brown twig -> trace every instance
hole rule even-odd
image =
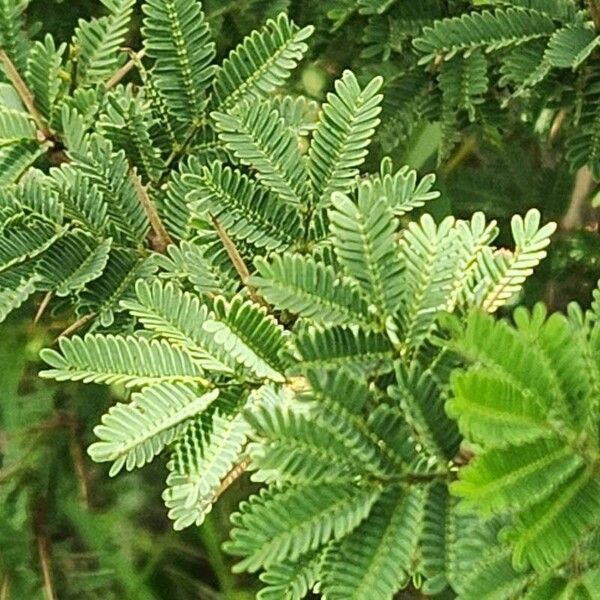
[[[216,217],[211,214],[210,217],[217,233],[243,284],[246,285],[250,276],[250,273],[242,257],[234,243]]]
[[[42,569],[44,584],[43,589],[46,600],[55,600],[56,598],[54,591],[50,562],[49,547],[48,540],[46,536],[38,532],[36,538],[38,553]]]
[[[600,10],[597,4],[596,5],[596,0],[588,0],[589,9],[590,11],[590,15],[594,23],[594,25],[597,31],[600,32]]]
[[[37,539],[38,552],[42,568],[44,583],[44,595],[47,600],[55,600],[53,584],[50,566],[50,562],[47,537],[39,535],[38,534]]]
[[[148,194],[146,187],[142,184],[141,179],[138,174],[132,171],[131,176],[134,183],[138,198],[145,211],[154,234],[152,241],[152,248],[159,253],[164,253],[172,241],[151,199]]]
[[[68,336],[87,324],[91,320],[93,319],[95,315],[91,313],[82,317],[69,326],[58,335],[53,341],[54,344],[62,337]]]
[[[232,468],[222,480],[220,485],[212,496],[211,501],[214,504],[220,497],[232,484],[236,480],[247,470],[251,462],[250,458],[246,458]]]
[[[567,108],[563,108],[558,111],[552,123],[549,134],[549,139],[551,142],[554,141],[560,131],[565,120],[567,115]]]
[[[249,296],[254,302],[263,306],[269,306],[266,302],[249,283],[250,273],[242,257],[234,243],[218,220],[214,215],[210,214],[210,217],[217,233],[243,285],[247,288]]]
[[[106,90],[110,90],[118,84],[139,62],[145,55],[145,49],[142,49],[140,52],[132,54],[132,58],[124,65],[111,76],[106,82],[105,86]]]
[[[25,106],[44,140],[41,141],[52,140],[54,133],[45,123],[43,118],[35,106],[35,100],[33,95],[20,75],[9,56],[4,50],[0,50],[0,62],[2,62],[6,74]]]
[[[37,324],[43,315],[47,308],[53,296],[53,292],[49,291],[44,297],[38,309],[34,318],[34,324]]]

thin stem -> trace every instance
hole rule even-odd
[[[43,574],[44,586],[44,595],[47,600],[55,600],[56,598],[54,591],[51,569],[50,564],[49,547],[47,538],[39,532],[36,536],[37,547]]]
[[[234,0],[234,1],[227,3],[223,4],[217,8],[209,12],[207,12],[206,17],[209,21],[220,17],[229,12],[235,8],[239,11],[248,3],[245,1]]]
[[[220,497],[248,468],[251,462],[250,457],[244,459],[232,468],[227,475],[223,478],[219,487],[212,496],[211,503],[216,502]]]
[[[469,157],[473,154],[477,148],[477,138],[473,135],[466,137],[456,152],[446,163],[441,169],[444,176],[447,176],[454,171]]]
[[[218,529],[215,525],[215,512],[213,511],[206,515],[203,525],[199,529],[199,534],[203,545],[206,550],[206,557],[218,581],[220,590],[226,599],[232,598],[235,590],[235,583],[230,570],[223,557],[221,549],[221,544],[223,540],[219,538]]]
[[[137,66],[146,53],[145,49],[143,49],[137,53],[133,53],[131,59],[124,65],[113,74],[106,82],[105,86],[106,90],[109,90],[116,86],[132,69]]]
[[[138,197],[145,211],[154,234],[152,241],[152,248],[159,253],[164,253],[172,241],[147,191],[146,187],[142,185],[141,178],[135,172],[131,172],[131,176],[135,186]]]
[[[58,335],[52,343],[56,343],[61,337],[65,337],[73,333],[81,328],[86,325],[89,321],[93,319],[95,315],[91,313],[82,317],[69,326]]]
[[[35,105],[35,100],[33,95],[20,75],[9,56],[4,50],[0,50],[0,61],[3,65],[7,76],[23,102],[26,108],[36,125],[44,141],[53,139],[54,132],[46,125],[42,116],[37,109]]]
[[[372,480],[378,483],[383,483],[387,484],[394,483],[415,484],[431,482],[440,480],[445,481],[456,478],[456,473],[449,470],[443,470],[429,473],[409,472],[400,473],[397,475],[386,477],[375,477]]]
[[[34,324],[37,324],[45,312],[53,296],[53,292],[49,290],[44,297],[38,309],[34,318]]]
[[[168,173],[174,162],[184,154],[187,148],[194,138],[198,131],[206,124],[204,122],[192,126],[188,132],[184,140],[179,148],[173,150],[166,160],[165,165],[165,170],[162,180]]]
[[[249,285],[250,272],[236,246],[216,217],[211,214],[210,217],[221,242],[223,245],[243,285],[247,288],[250,298],[255,302],[263,306],[268,306],[264,299],[259,295],[253,287]]]

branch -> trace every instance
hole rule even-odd
[[[140,52],[132,54],[132,58],[124,65],[111,76],[106,82],[105,87],[107,91],[111,89],[117,85],[139,62],[145,55],[145,49],[142,49]]]
[[[247,288],[250,298],[257,304],[268,307],[268,304],[264,300],[249,283],[250,273],[242,257],[234,243],[216,217],[210,214],[210,217],[217,233],[242,283]]]
[[[591,17],[594,23],[594,25],[597,31],[600,32],[600,9],[596,3],[596,0],[588,0],[589,9]]]
[[[53,292],[49,291],[44,297],[38,309],[34,318],[34,324],[37,324],[45,312],[53,296]]]
[[[211,504],[214,504],[220,497],[232,484],[236,480],[247,470],[251,462],[250,458],[244,458],[241,462],[234,466],[222,480],[220,485],[211,498]]]
[[[44,583],[44,595],[47,600],[55,600],[54,590],[51,572],[49,552],[48,545],[48,541],[46,537],[38,534],[37,539],[38,552],[42,568]]]
[[[91,313],[82,317],[69,326],[64,330],[53,340],[53,344],[57,342],[61,337],[65,337],[73,333],[78,330],[82,327],[86,325],[89,321],[93,319],[95,315]]]
[[[549,134],[549,138],[550,142],[554,141],[561,129],[563,125],[567,115],[567,111],[565,108],[561,108],[556,115],[552,123]]]
[[[45,123],[43,118],[35,106],[35,100],[33,95],[20,75],[8,55],[4,50],[0,50],[0,60],[4,67],[5,73],[20,97],[44,140],[52,140],[54,133]]]
[[[152,248],[159,253],[164,253],[172,241],[151,199],[148,194],[146,187],[142,183],[140,177],[135,172],[131,172],[131,176],[137,192],[138,197],[145,211],[154,234],[154,239],[152,239]]]
[[[216,217],[211,214],[210,217],[217,233],[221,241],[243,284],[246,285],[250,275],[250,273],[236,246]]]

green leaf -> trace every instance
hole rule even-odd
[[[184,349],[203,369],[227,373],[233,373],[236,367],[236,363],[229,354],[222,349],[204,329],[203,325],[211,317],[208,307],[202,304],[197,296],[180,290],[171,283],[163,283],[157,280],[151,283],[139,279],[135,285],[136,299],[122,301],[121,305],[140,321],[146,329],[165,339],[170,343]]]
[[[234,568],[236,572],[245,571],[254,572],[261,567],[268,567],[287,559],[296,560],[304,554],[315,550],[330,540],[339,539],[356,527],[368,514],[380,494],[377,488],[362,488],[352,484],[323,484],[319,486],[281,489],[271,488],[251,497],[240,505],[241,512],[232,515],[233,528],[230,541],[224,546],[230,554],[244,557]]]
[[[300,359],[299,367],[304,370],[313,367],[328,369],[338,369],[345,366],[355,372],[390,371],[394,350],[387,336],[381,333],[354,327],[333,326],[326,328],[317,328],[301,331],[295,336],[295,342]]]
[[[497,9],[493,12],[487,11],[467,13],[460,16],[436,21],[432,27],[425,27],[420,37],[416,38],[413,43],[415,48],[423,55],[418,63],[425,64],[441,54],[448,60],[460,52],[467,55],[476,49],[484,49],[489,52],[524,43],[542,37],[550,36],[556,28],[551,18],[538,11],[520,8],[509,8],[505,9]]]
[[[514,544],[513,563],[516,569],[523,569],[526,564],[530,564],[537,572],[555,568],[572,555],[577,545],[587,533],[596,528],[600,514],[600,483],[596,475],[588,469],[580,469],[570,480],[557,487],[553,494],[540,503],[519,514],[513,525],[508,527],[503,533],[504,539]]]
[[[449,415],[458,421],[462,433],[475,441],[484,442],[489,446],[524,442],[541,437],[549,432],[545,408],[510,378],[491,372],[470,371],[466,373],[457,373],[453,379],[454,396],[447,402],[446,407]]]
[[[136,167],[144,180],[158,181],[163,173],[165,166],[160,153],[160,149],[156,147],[150,134],[154,123],[147,105],[138,96],[134,96],[130,88],[124,89],[119,88],[107,96],[105,110],[98,120],[97,131],[111,141],[117,150],[123,150],[132,166]]]
[[[300,215],[296,209],[285,204],[276,196],[239,171],[223,166],[218,162],[214,162],[210,167],[203,167],[200,174],[190,174],[183,177],[193,190],[187,196],[192,212],[204,216],[211,215],[219,219],[220,223],[232,238],[244,240],[258,248],[270,250],[284,249],[295,243],[300,238],[301,230]]]
[[[196,0],[146,0],[142,6],[144,17],[142,33],[147,54],[156,61],[150,75],[170,115],[177,120],[190,125],[198,125],[202,122],[207,102],[207,91],[212,82],[216,67],[212,65],[215,54],[215,44],[212,39],[210,28],[201,9],[201,4]]]
[[[368,152],[367,150],[379,121],[380,105],[383,96],[377,93],[382,84],[382,78],[376,77],[364,88],[360,87],[353,73],[345,70],[341,78],[335,82],[335,94],[331,93],[327,95],[327,102],[323,105],[319,118],[319,122],[312,139],[308,157],[308,168],[312,189],[314,205],[328,204],[332,193],[336,191],[348,193],[352,183],[358,174],[358,167],[363,163]]]
[[[548,45],[545,55],[546,59],[555,67],[577,69],[584,63],[595,49],[600,43],[600,38],[596,33],[593,28],[581,25],[569,25],[555,32],[550,39]]]
[[[398,258],[398,250],[395,243],[395,234],[398,224],[385,200],[381,199],[373,203],[367,203],[366,199],[360,197],[357,205],[340,192],[333,195],[333,208],[328,212],[334,237],[333,242],[337,257],[348,273],[356,281],[363,294],[375,307],[382,321],[388,316],[393,315],[399,307],[402,294],[402,268]]]
[[[15,265],[37,257],[49,248],[58,239],[64,231],[56,225],[45,220],[30,218],[18,220],[8,224],[1,230],[0,243],[0,273]]]
[[[40,377],[64,381],[79,381],[111,384],[120,382],[128,387],[136,387],[162,383],[176,383],[205,384],[201,369],[187,352],[164,341],[148,341],[143,338],[130,336],[98,335],[87,334],[85,337],[59,338],[59,351],[45,348],[41,353],[41,357],[51,368],[41,372]]]
[[[92,235],[80,230],[73,230],[58,240],[44,255],[37,266],[36,271],[40,277],[38,285],[41,289],[52,290],[57,296],[62,297],[69,295],[72,291],[77,290],[101,275],[107,263],[112,242],[111,238],[97,242]]]
[[[311,25],[299,30],[283,12],[274,20],[269,20],[263,28],[252,33],[230,53],[216,73],[213,86],[213,95],[210,109],[225,112],[243,100],[251,101],[265,96],[283,84],[289,77],[290,73],[300,61],[308,48],[304,41],[313,33]]]
[[[236,296],[231,302],[227,302],[223,297],[216,297],[214,305],[214,317],[204,322],[203,329],[212,336],[215,344],[221,347],[242,367],[257,378],[280,382],[284,381],[282,360],[278,357],[284,343],[283,330],[271,316],[267,315],[266,310],[249,301],[244,301],[240,296]]]
[[[25,68],[27,55],[29,49],[29,45],[24,25],[23,13],[27,6],[28,2],[20,0],[0,0],[0,48],[4,49],[19,72],[23,72]]]
[[[102,417],[101,424],[94,427],[94,433],[100,439],[89,447],[88,453],[95,462],[113,461],[110,472],[111,477],[115,475],[124,467],[129,471],[143,466],[149,462],[188,427],[188,421],[207,408],[218,397],[218,389],[203,394],[191,387],[164,384],[144,388],[143,392],[133,393],[131,403],[117,403]]]
[[[429,174],[419,180],[416,171],[405,166],[392,174],[392,163],[390,159],[386,158],[381,162],[380,173],[376,175],[368,176],[360,181],[358,187],[359,204],[367,205],[374,203],[381,198],[385,199],[395,216],[402,216],[425,205],[429,201],[439,198],[440,193],[432,189],[436,179],[435,174]]]
[[[254,260],[258,275],[251,278],[251,283],[268,302],[281,310],[285,310],[306,318],[310,318],[325,324],[351,324],[356,323],[369,324],[374,318],[369,314],[367,303],[350,282],[337,276],[333,268],[308,257],[299,255],[284,254],[274,255],[270,263],[259,257]]]
[[[252,167],[256,172],[256,177],[262,184],[280,197],[280,201],[287,201],[293,204],[302,204],[308,180],[303,157],[300,152],[297,140],[278,113],[269,102],[240,103],[235,110],[228,114],[216,112],[212,113],[220,139],[242,164]]]
[[[460,480],[452,485],[452,492],[465,499],[484,515],[502,512],[508,509],[512,511],[526,509],[541,501],[559,487],[582,467],[583,460],[560,440],[549,438],[521,444],[512,444],[507,448],[492,449],[479,456],[461,471]]]
[[[101,325],[108,328],[114,321],[115,314],[124,311],[119,303],[135,296],[135,284],[138,279],[148,278],[155,273],[157,266],[152,256],[140,259],[136,253],[119,248],[113,245],[105,268],[100,276],[87,283],[79,295],[79,311],[84,314],[98,315]]]
[[[408,583],[413,563],[415,559],[422,521],[424,498],[423,489],[405,490],[390,485],[373,506],[370,516],[339,543],[331,545],[325,554],[322,567],[322,590],[329,600],[361,600],[367,597],[374,600],[391,600],[396,593]]]
[[[10,109],[2,107],[0,110],[0,146],[7,146],[28,140],[34,140],[36,136],[36,129],[35,125],[27,113],[19,110]]]
[[[201,524],[224,489],[243,470],[242,453],[251,427],[236,410],[232,411],[222,408],[220,397],[210,408],[191,422],[183,435],[175,442],[171,459],[167,466],[169,472],[163,497],[175,530],[180,530],[193,524],[197,526]]]
[[[474,291],[481,307],[488,312],[494,312],[520,290],[524,282],[533,272],[534,267],[547,255],[545,248],[549,245],[551,235],[556,231],[556,223],[549,223],[540,227],[540,212],[532,208],[523,218],[518,215],[512,216],[511,227],[515,244],[514,252],[503,251],[494,253],[490,248],[478,258],[478,268],[481,280]]]
[[[302,600],[312,588],[317,581],[321,558],[320,554],[303,555],[298,561],[279,562],[260,574],[260,580],[268,585],[257,594],[257,600],[280,600],[284,598],[288,600]]]
[[[9,314],[23,304],[36,290],[36,284],[38,277],[34,272],[34,267],[29,263],[24,265],[19,265],[8,270],[0,273],[0,322],[4,321]]]
[[[124,42],[129,28],[135,0],[101,0],[109,11],[109,15],[88,21],[80,19],[71,43],[76,50],[77,82],[81,87],[94,85],[108,78],[120,66],[120,58],[119,51]]]
[[[61,84],[60,73],[62,66],[62,61],[66,48],[66,44],[60,44],[57,48],[52,36],[48,33],[42,41],[36,41],[32,47],[28,57],[26,78],[35,99],[36,106],[47,122],[51,122],[55,114],[57,101],[61,92]]]

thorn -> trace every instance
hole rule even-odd
[[[0,62],[3,64],[6,75],[18,94],[39,131],[37,135],[41,137],[45,140],[52,141],[54,133],[45,123],[44,120],[35,105],[35,99],[32,93],[29,89],[16,68],[14,64],[8,55],[4,50],[0,50]]]
[[[39,306],[39,307],[34,318],[34,324],[37,324],[42,317],[46,310],[53,296],[53,291],[47,292]]]
[[[53,344],[57,343],[61,337],[66,337],[70,335],[84,326],[96,315],[93,314],[89,314],[82,317],[76,321],[59,334],[53,341]]]
[[[118,70],[106,81],[105,88],[107,91],[111,89],[117,85],[134,67],[138,65],[141,60],[145,55],[145,49],[143,49],[137,53],[130,52],[131,58],[125,65]]]
[[[248,282],[250,277],[250,273],[242,257],[234,243],[216,217],[209,213],[210,218],[221,241],[242,283],[246,288],[251,299],[256,303],[269,309],[269,305]]]
[[[143,207],[152,229],[154,233],[154,239],[151,238],[152,249],[159,253],[164,254],[168,246],[173,243],[148,193],[146,188],[142,183],[140,176],[135,171],[131,171],[131,177],[135,187],[139,200]]]

